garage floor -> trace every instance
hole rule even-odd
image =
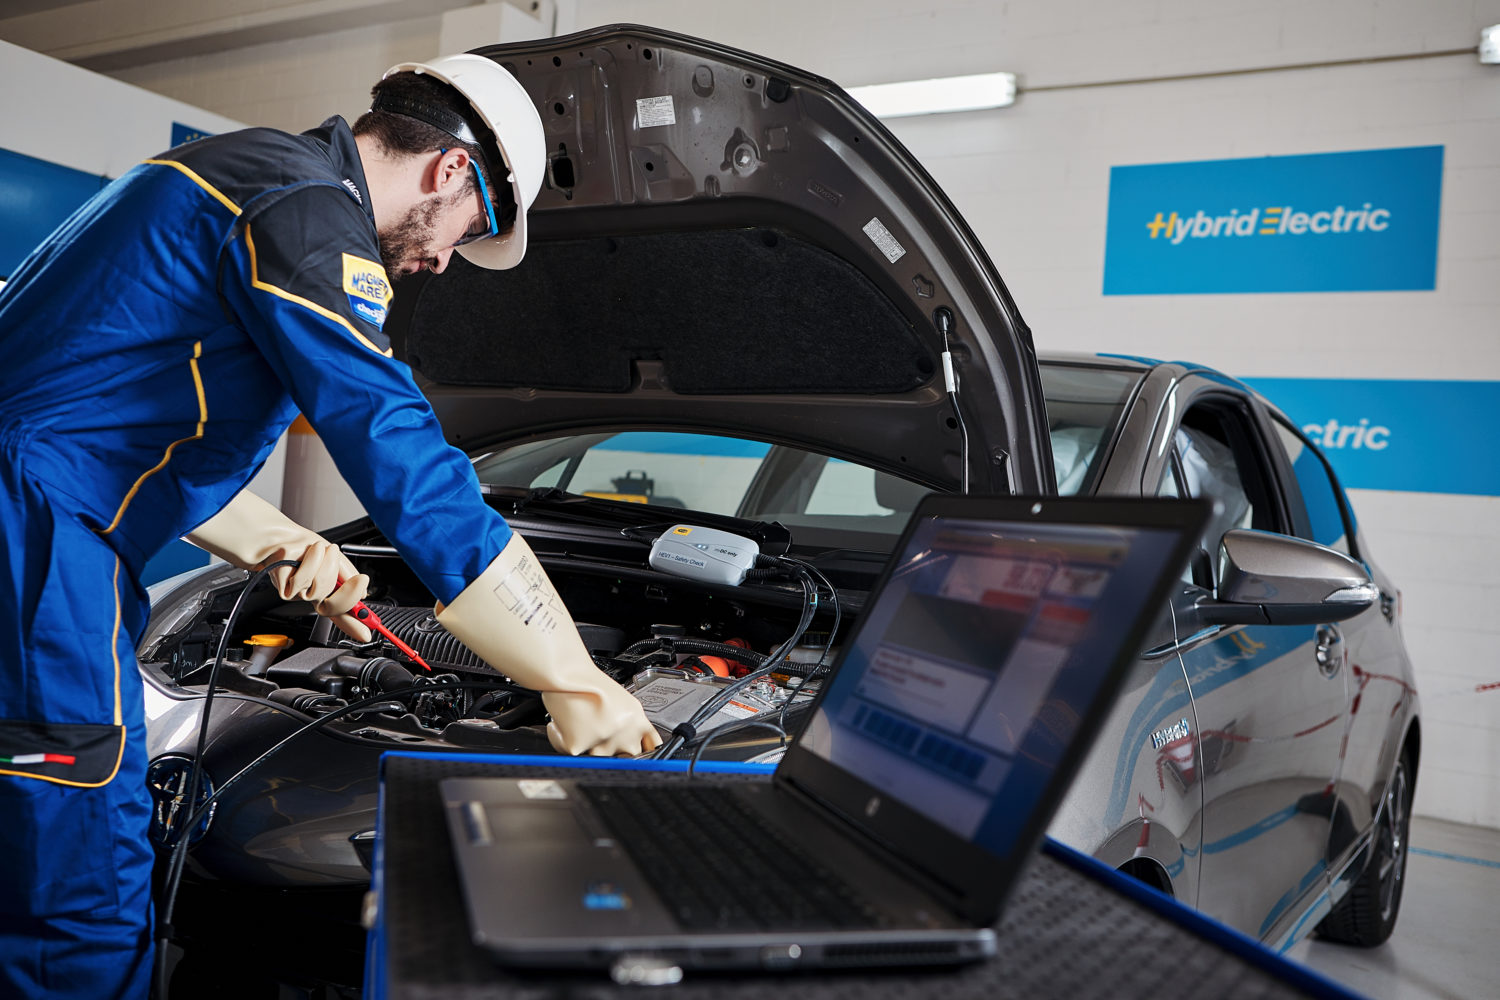
[[[1395,931],[1388,943],[1369,951],[1312,940],[1300,942],[1287,955],[1358,992],[1380,1000],[1465,1000],[1500,997],[1500,940],[1495,931],[1500,918],[1500,831],[1414,816],[1402,908]]]

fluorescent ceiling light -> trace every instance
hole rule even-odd
[[[931,114],[991,109],[1013,105],[1016,94],[1016,75],[1011,73],[992,73],[893,83],[851,88],[847,92],[874,115],[883,119]]]
[[[1500,23],[1483,29],[1480,34],[1479,57],[1481,63],[1490,64],[1500,64]]]

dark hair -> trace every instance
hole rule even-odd
[[[510,182],[497,180],[495,167],[504,168],[494,136],[469,106],[467,100],[452,87],[428,75],[405,71],[385,77],[371,89],[372,109],[360,116],[352,128],[356,136],[371,136],[389,153],[419,155],[445,149],[461,148],[467,151],[484,175],[503,232],[515,218],[516,206]],[[462,120],[480,141],[494,146],[494,152],[488,154],[482,144],[465,142],[446,130],[419,118],[393,109],[404,107],[422,111],[430,117],[454,116]],[[468,176],[463,192],[474,188],[474,179]]]

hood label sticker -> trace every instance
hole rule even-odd
[[[905,254],[906,250],[878,218],[874,217],[863,227],[863,231],[886,257],[889,262],[893,264]]]
[[[637,128],[643,128],[665,125],[676,125],[674,101],[671,95],[657,97],[637,99],[636,103],[637,119]]]

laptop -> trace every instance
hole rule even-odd
[[[798,735],[767,782],[700,774],[689,781],[590,784],[584,779],[449,778],[440,785],[474,941],[505,965],[554,968],[607,967],[618,981],[673,982],[683,969],[763,969],[963,963],[995,953],[994,925],[1007,893],[1045,829],[1168,592],[1200,539],[1211,506],[1192,500],[985,497],[932,494],[919,503]],[[680,830],[680,813],[700,827]]]

